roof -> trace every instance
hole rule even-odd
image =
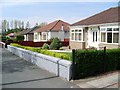
[[[120,7],[113,7],[115,8],[111,8],[97,14],[82,20],[75,23],[70,26],[84,25],[89,25],[98,24],[109,23],[120,22],[120,19],[117,18],[120,17],[120,14],[118,14],[118,9],[120,12]]]
[[[15,36],[15,33],[10,33],[5,36],[11,37]]]
[[[42,27],[35,30],[34,32],[39,32],[52,31],[60,31],[62,26],[63,26],[63,30],[65,31],[69,31],[69,28],[70,24],[61,20],[57,20],[53,22],[48,24],[48,25]]]
[[[34,30],[35,30],[39,27],[34,27],[32,28],[27,30],[23,30],[23,31],[17,33],[17,35],[21,35],[30,34],[31,33],[32,34]]]

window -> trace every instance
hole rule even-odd
[[[97,31],[93,31],[93,42],[97,42]]]
[[[46,40],[46,34],[43,34],[43,40]]]
[[[119,41],[119,28],[101,28],[101,42],[112,43],[118,43]]]
[[[35,34],[35,38],[37,41],[38,37],[38,34]]]
[[[118,43],[119,39],[119,33],[114,33],[113,36],[113,43]]]
[[[112,31],[112,28],[107,28],[107,31]]]
[[[82,30],[76,29],[75,30],[71,30],[71,40],[77,41],[81,41],[82,39]]]
[[[107,32],[107,43],[112,43],[112,32]]]
[[[74,33],[72,33],[71,38],[73,41],[74,39]]]
[[[101,34],[101,42],[105,42],[106,40],[106,34],[107,33],[103,32]]]
[[[42,40],[47,40],[47,32],[42,32]]]

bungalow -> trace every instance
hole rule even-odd
[[[92,16],[85,19],[77,22],[71,25],[70,28],[70,45],[69,45],[71,49],[83,49],[87,48],[94,47],[98,49],[100,49],[100,48],[105,46],[108,48],[106,49],[116,48],[120,48],[120,26],[119,28],[120,20],[119,18],[120,16],[118,13],[118,12],[120,9],[120,7],[115,7],[104,11]]]
[[[34,31],[34,42],[43,41],[47,41],[51,39],[52,38],[57,37],[62,41],[66,40],[64,39],[69,39],[69,26],[71,25],[61,20],[56,20],[58,21],[55,21],[51,23],[50,23],[47,25],[37,29]]]
[[[34,27],[32,28],[27,30],[23,30],[23,31],[17,33],[17,35],[24,35],[24,41],[33,41],[34,39],[34,35],[33,31],[37,29],[39,27]]]

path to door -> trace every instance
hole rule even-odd
[[[43,70],[32,64],[24,60],[19,57],[14,55],[5,49],[0,48],[0,53],[2,53],[2,88],[79,88],[79,87],[72,83],[64,80],[57,76],[48,72],[48,71]]]

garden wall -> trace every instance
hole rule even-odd
[[[39,67],[48,71],[57,75],[58,76],[63,77],[61,78],[65,79],[69,81],[70,80],[72,76],[71,71],[71,62],[69,61],[58,58],[53,57],[45,55],[35,52],[34,52],[20,48],[8,45],[8,50],[14,54],[32,63],[37,65]]]
[[[8,44],[12,43],[16,43],[21,45],[24,46],[37,47],[42,47],[44,43],[46,43],[50,45],[52,43],[49,41],[41,42],[43,41],[39,42],[27,41],[22,41],[18,42],[8,41]],[[62,46],[69,46],[69,41],[61,41]]]

